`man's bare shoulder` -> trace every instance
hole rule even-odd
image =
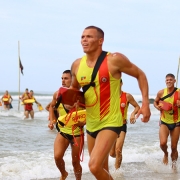
[[[115,53],[110,53],[109,56],[111,58],[119,58],[117,59],[121,58],[119,59],[123,58],[121,59],[127,58],[125,55],[119,52],[113,52]]]
[[[123,64],[128,62],[126,61],[130,61],[129,60],[124,54],[117,52],[113,52],[115,53],[110,53],[108,56],[108,60],[110,60],[112,62],[116,63],[120,63],[121,62]]]
[[[161,98],[164,92],[164,89],[162,89],[158,91],[157,96],[157,97]]]
[[[80,58],[76,59],[73,63],[73,65],[78,65],[80,62],[82,58]]]

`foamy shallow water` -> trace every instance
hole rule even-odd
[[[22,105],[19,113],[18,109],[18,101],[15,97],[13,104],[14,108],[9,111],[4,111],[0,106],[0,124],[1,122],[0,131],[0,179],[5,180],[40,180],[44,179],[49,180],[59,180],[59,172],[54,162],[53,153],[53,145],[56,134],[56,130],[51,131],[47,128],[48,122],[48,112],[46,111],[39,112],[34,104],[35,116],[35,120],[30,119],[26,120],[23,119],[23,109]],[[119,170],[115,171],[114,166],[114,159],[110,157],[109,159],[110,171],[114,179],[131,180],[131,179],[140,180],[167,180],[165,179],[180,180],[180,167],[177,168],[177,173],[172,172],[170,163],[167,167],[161,163],[163,155],[159,147],[159,142],[158,133],[159,127],[158,123],[159,119],[159,113],[151,104],[151,109],[152,115],[149,123],[141,123],[140,117],[134,125],[128,123],[128,128],[123,151],[123,157],[122,166]],[[89,171],[88,164],[89,158],[86,145],[85,144],[84,155],[84,159],[82,163],[83,171],[82,180],[91,180],[95,179]],[[75,180],[71,160],[71,151],[68,147],[64,157],[66,163],[66,167],[69,174],[67,180]],[[46,96],[36,96],[37,100],[45,107],[51,100],[52,96]],[[128,115],[132,109],[130,105]],[[169,142],[168,145],[170,147]]]

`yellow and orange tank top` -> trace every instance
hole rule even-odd
[[[9,93],[8,95],[3,95],[3,101],[9,101],[10,97]]]
[[[58,123],[58,126],[61,132],[71,135],[74,135],[72,134],[76,135],[80,135],[81,133],[80,128],[78,127],[76,127],[73,131],[72,127],[65,127],[67,126],[63,127]],[[59,116],[67,114],[62,104],[60,104],[58,108]]]
[[[120,108],[122,115],[123,120],[123,124],[126,124],[127,122],[127,112],[129,104],[127,100],[127,96],[126,95],[127,93],[122,91],[121,93],[120,100]]]
[[[91,132],[94,132],[103,128],[108,127],[118,127],[123,125],[122,116],[119,109],[120,105],[119,97],[120,95],[119,89],[120,85],[120,80],[113,77],[110,73],[108,69],[107,60],[107,55],[102,63],[94,81],[96,85],[95,88],[91,87],[85,92],[84,97],[85,95],[86,115],[87,113],[86,120],[86,129]],[[79,83],[81,87],[90,83],[91,79],[91,76],[94,68],[92,68],[88,67],[86,62],[87,58],[85,55],[81,60],[80,63],[78,71],[76,75],[77,80]]]
[[[29,98],[28,94],[30,93],[26,94],[28,93],[23,93],[22,97],[25,98]]]
[[[166,123],[168,124],[172,124],[178,122],[180,122],[180,107],[179,109],[176,105],[176,102],[178,98],[178,93],[179,89],[177,90],[176,90],[174,94],[172,96],[165,99],[164,100],[164,101],[169,103],[173,105],[173,109],[169,111],[162,111],[161,114],[161,120]],[[166,89],[165,87],[164,92],[162,97],[166,96],[168,93],[167,87]]]
[[[4,95],[2,99],[2,100],[4,104],[4,105],[8,105],[9,103],[10,97],[9,93],[8,95]]]

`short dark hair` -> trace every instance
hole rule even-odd
[[[170,73],[169,72],[166,76],[166,78],[169,77],[171,77],[175,79],[175,78],[174,74]]]
[[[63,74],[66,73],[68,74],[69,72],[70,76],[72,76],[71,71],[72,70],[65,70],[63,73]]]
[[[84,29],[96,29],[98,33],[98,37],[100,38],[104,38],[104,34],[103,30],[98,27],[94,26],[89,26]]]

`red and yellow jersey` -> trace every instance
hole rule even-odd
[[[178,93],[179,89],[177,90],[176,90],[174,94],[172,96],[165,99],[163,100],[166,102],[172,104],[172,108],[173,106],[172,110],[168,111],[163,110],[161,113],[161,120],[166,123],[168,124],[172,124],[178,122],[180,122],[180,107],[179,109],[176,105],[176,101],[178,100]],[[166,96],[168,93],[168,91],[166,87],[162,96],[162,97]]]
[[[126,95],[127,93],[122,91],[121,93],[120,100],[120,108],[122,115],[123,120],[123,124],[126,124],[127,122],[127,112],[129,104],[127,100],[127,96]]]
[[[107,55],[101,65],[94,81],[96,85],[95,88],[91,87],[85,92],[84,97],[85,95],[86,115],[87,113],[86,120],[86,127],[88,131],[93,132],[101,129],[107,127],[118,127],[123,125],[122,117],[119,109],[120,105],[119,97],[120,95],[119,89],[120,85],[120,80],[113,77],[110,73],[108,69],[107,60]],[[76,77],[81,87],[90,83],[91,79],[91,76],[94,68],[92,68],[88,67],[86,62],[87,58],[85,55],[84,57],[82,57]]]
[[[72,134],[76,135],[80,135],[81,133],[80,128],[78,127],[74,129],[71,129],[74,127],[68,127],[66,126],[62,127],[58,122],[58,126],[61,132],[71,135],[74,135]],[[60,104],[58,108],[59,116],[63,116],[63,115],[67,114],[62,104]]]
[[[5,105],[6,105],[10,104],[9,99],[10,101],[10,95],[8,94],[9,95],[5,95],[7,94],[3,95],[2,100],[4,104]]]

